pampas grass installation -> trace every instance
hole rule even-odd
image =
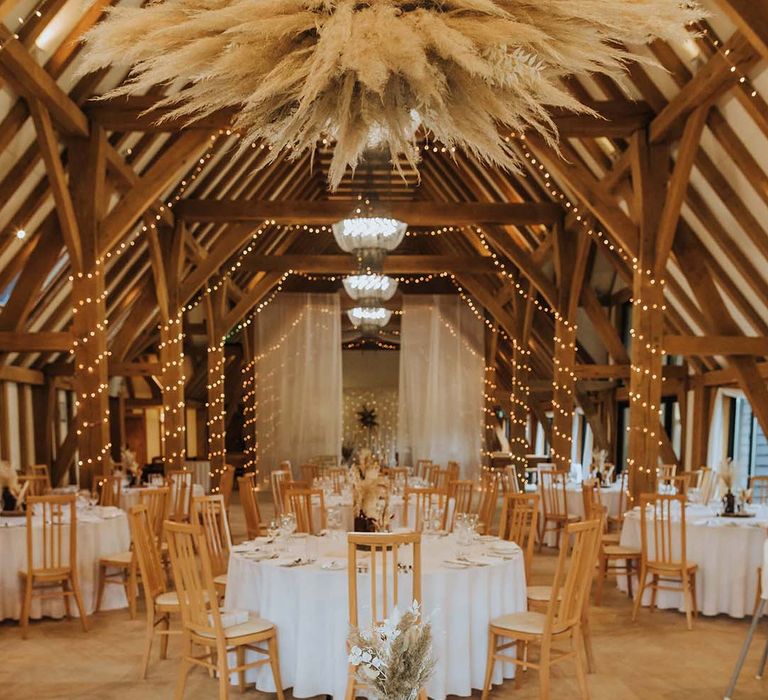
[[[295,158],[325,138],[335,140],[329,176],[331,188],[337,187],[347,167],[355,168],[367,147],[386,147],[393,162],[402,154],[412,166],[419,160],[414,135],[419,124],[447,147],[460,147],[485,162],[516,170],[518,161],[498,130],[533,130],[554,144],[558,135],[548,112],[555,106],[582,113],[591,111],[563,87],[563,77],[605,73],[620,81],[629,62],[642,59],[622,46],[644,44],[655,38],[680,42],[689,37],[686,25],[701,18],[702,10],[687,0],[162,0],[140,7],[117,7],[88,34],[84,71],[115,65],[132,67],[130,79],[104,97],[143,94],[153,86],[165,85],[173,90],[158,105],[172,108],[171,116],[193,119],[227,108],[237,110],[235,128],[243,134],[242,149],[257,140],[272,147],[267,162],[286,152]]]

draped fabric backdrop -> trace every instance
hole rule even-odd
[[[463,478],[472,478],[480,464],[484,424],[484,325],[457,295],[405,296],[403,298],[403,313],[401,334],[398,427],[398,450],[401,464],[413,464],[419,459],[430,459],[444,467],[449,460],[458,461]]]
[[[265,477],[284,460],[289,460],[296,471],[300,465],[322,455],[339,455],[342,438],[342,381],[340,300],[338,294],[294,294],[280,293],[256,318],[254,325],[257,455],[260,472]]]

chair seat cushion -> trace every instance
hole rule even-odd
[[[130,566],[133,560],[133,552],[129,550],[129,551],[120,552],[115,554],[102,557],[99,559],[99,563],[103,565],[119,567],[126,567]]]
[[[179,608],[179,601],[177,593],[174,591],[169,591],[162,593],[155,597],[155,603],[157,607],[170,608],[172,607]]]
[[[241,637],[262,633],[274,628],[273,622],[257,617],[250,617],[246,622],[228,627],[224,628],[224,632],[227,640],[232,640]],[[201,637],[214,638],[213,632],[205,631],[197,632]]]
[[[542,602],[549,602],[551,594],[551,586],[543,585],[537,585],[527,587],[527,597],[529,601]]]
[[[527,634],[542,634],[545,626],[546,618],[545,613],[527,611],[529,612],[525,612],[513,613],[495,618],[490,623],[492,627],[499,628],[513,632],[519,632]]]
[[[620,545],[603,545],[603,551],[606,556],[614,558],[641,558],[641,550],[628,547],[624,547]]]
[[[214,578],[214,585],[220,587],[226,587],[228,578],[228,574],[222,574]]]
[[[607,533],[603,534],[601,539],[603,543],[608,544],[612,544],[618,545],[620,541],[620,533]]]

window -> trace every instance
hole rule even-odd
[[[727,421],[728,429],[726,454],[745,469],[749,475],[768,475],[768,441],[756,418],[752,412],[750,404],[745,398],[728,396],[724,408],[727,412]]]

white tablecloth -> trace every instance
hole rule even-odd
[[[77,534],[77,551],[79,582],[84,605],[89,614],[95,610],[99,558],[128,550],[130,546],[129,528],[126,514],[118,509],[104,509],[111,517],[102,518],[97,515],[100,509],[89,512],[78,511]],[[0,611],[0,619],[20,619],[22,588],[18,571],[27,569],[26,518],[0,518]],[[37,598],[33,599],[30,618],[37,619],[47,617],[62,618],[65,612],[62,598],[58,597],[44,600]],[[122,586],[109,585],[105,588],[102,611],[127,607],[127,601]],[[74,615],[78,615],[76,606],[73,602],[71,606]]]
[[[316,538],[320,555],[317,564],[291,568],[277,566],[274,560],[258,562],[237,553],[231,555],[225,607],[255,612],[277,624],[282,681],[285,687],[293,687],[293,695],[300,698],[326,694],[341,700],[344,696],[347,679],[346,642],[349,624],[346,568],[338,571],[323,570],[320,565],[330,557],[346,562],[346,540],[333,538]],[[498,615],[526,610],[526,586],[523,560],[520,552],[512,559],[487,558],[488,566],[452,569],[443,565],[444,560],[456,556],[456,544],[454,536],[425,540],[422,549],[422,593],[425,614],[432,624],[437,668],[426,690],[432,700],[442,700],[448,695],[468,696],[483,685],[486,661],[489,621]],[[264,692],[275,692],[272,675],[266,666],[248,672],[247,679]],[[496,663],[493,680],[495,684],[514,676],[514,666]],[[479,556],[486,545],[475,545],[471,556]],[[368,591],[368,584],[361,580],[360,592]],[[407,592],[409,585],[404,578],[400,588]]]
[[[140,503],[140,495],[143,491],[152,490],[153,487],[132,487],[123,489],[121,494],[120,505],[123,510],[127,511],[132,507]],[[203,486],[197,483],[194,483],[192,492],[194,497],[199,497],[204,495],[205,493]],[[171,494],[171,501],[173,498],[173,494]]]
[[[696,577],[697,599],[700,612],[706,615],[726,614],[732,617],[741,618],[752,613],[757,587],[757,569],[762,563],[763,549],[768,527],[768,507],[757,508],[757,517],[741,520],[715,517],[716,506],[689,505],[686,510],[687,558],[689,562],[699,564]],[[626,514],[621,536],[621,545],[641,548],[640,518],[638,510]],[[657,602],[659,608],[674,608],[684,611],[682,595],[674,591],[658,591]],[[679,523],[673,523],[673,537],[679,542]],[[626,591],[625,577],[618,577],[619,587]],[[649,605],[651,592],[647,591],[642,604]]]

